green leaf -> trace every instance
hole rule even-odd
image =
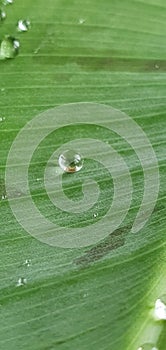
[[[13,59],[0,61],[0,134],[1,156],[0,181],[0,207],[1,219],[0,237],[1,275],[0,298],[0,348],[4,350],[51,350],[55,349],[90,350],[136,350],[145,342],[153,343],[159,350],[165,350],[166,338],[166,326],[164,322],[154,320],[153,311],[156,300],[166,293],[165,214],[165,132],[166,128],[165,103],[166,69],[165,20],[166,6],[164,0],[129,1],[111,0],[60,1],[56,0],[15,0],[14,4],[5,6],[7,17],[0,25],[0,41],[7,34],[21,41],[19,55]],[[44,188],[44,173],[47,162],[54,150],[64,143],[77,138],[95,138],[114,148],[126,163],[131,175],[133,190],[130,210],[121,225],[104,239],[88,247],[68,248],[50,246],[31,236],[19,223],[13,213],[9,202],[25,204],[27,200],[19,190],[20,184],[14,181],[9,191],[10,199],[6,197],[5,173],[8,154],[19,131],[39,114],[57,106],[79,102],[88,102],[107,105],[124,112],[142,128],[152,145],[158,161],[160,176],[160,191],[153,212],[145,226],[137,233],[132,233],[132,226],[138,212],[144,194],[144,173],[139,159],[131,145],[118,134],[96,124],[69,125],[52,133],[39,144],[34,153],[29,168],[29,179],[30,193],[36,206],[45,217],[52,222],[56,222],[61,227],[94,229],[94,221],[97,225],[107,213],[113,199],[113,180],[107,169],[98,165],[105,155],[96,151],[99,161],[85,159],[83,169],[77,173],[63,175],[63,189],[67,201],[72,199],[73,205],[83,199],[83,185],[85,180],[91,179],[98,184],[100,193],[99,200],[89,209],[78,215],[73,216],[65,210],[59,210],[53,206]],[[30,20],[31,28],[25,33],[17,32],[16,25],[19,19]],[[27,211],[29,222],[33,217]],[[30,129],[28,141],[33,137]],[[101,124],[105,116],[101,115]],[[133,139],[136,137],[133,129]],[[25,149],[26,154],[30,151]]]

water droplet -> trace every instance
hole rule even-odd
[[[17,285],[15,286],[19,286],[17,287],[25,285],[27,283],[27,279],[22,277],[20,277],[17,282]]]
[[[137,349],[140,350],[158,350],[156,346],[153,344],[150,343],[146,343],[142,345]]]
[[[0,59],[13,58],[18,54],[20,44],[18,40],[13,37],[8,35],[2,40],[0,48]]]
[[[34,54],[37,54],[39,52],[40,48],[40,47],[34,50]]]
[[[13,0],[3,0],[3,4],[6,5],[14,3],[13,2]]]
[[[26,259],[24,265],[28,267],[31,265],[31,259]]]
[[[94,213],[93,216],[95,219],[98,215],[98,213]]]
[[[79,24],[83,24],[85,21],[85,19],[81,18],[79,20]]]
[[[78,171],[81,170],[81,169],[83,165],[83,160],[80,154],[79,154],[73,150],[65,150],[59,157],[59,164],[62,170],[69,173],[73,173]]]
[[[0,10],[0,22],[4,20],[6,17],[6,15],[5,10],[4,12],[1,8]]]
[[[88,295],[88,293],[84,293],[83,296],[83,298],[86,298]]]
[[[4,122],[5,121],[5,117],[0,117],[0,122]]]
[[[28,20],[22,20],[22,19],[18,21],[17,26],[17,30],[20,32],[25,32],[29,30],[30,28],[30,21]]]
[[[3,200],[7,199],[7,195],[5,194],[3,194],[1,198]]]
[[[166,295],[163,295],[163,296],[156,300],[155,304],[154,317],[158,320],[166,320]]]
[[[154,68],[155,66],[155,69],[159,69],[160,68],[158,64],[155,64]]]

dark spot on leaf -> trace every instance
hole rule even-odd
[[[109,56],[111,57],[79,57],[77,60],[77,64],[81,66],[83,69],[96,71],[96,70],[117,71],[139,72],[152,72],[156,71],[156,61],[154,60],[139,59],[129,58],[116,58]],[[166,61],[161,60],[163,61],[158,61],[158,65],[157,66],[160,71],[166,71]]]
[[[89,250],[86,251],[86,254],[78,258],[74,261],[76,265],[81,265],[86,266],[95,261],[99,260],[109,253],[110,251],[115,250],[125,244],[125,236],[130,230],[132,225],[128,225],[121,228],[119,228],[109,235],[106,239]]]
[[[36,55],[32,58],[35,62],[39,62],[38,61],[42,64],[49,64],[58,66],[61,65],[76,64],[86,71],[102,71],[102,70],[106,71],[119,72],[119,71],[126,72],[166,72],[166,61],[162,60],[146,59],[124,58],[113,57],[114,52],[107,51],[103,52],[103,57],[99,57],[101,53],[97,51],[93,52],[93,56],[90,56],[91,53],[88,50],[86,53],[84,48],[84,54],[81,56],[74,55],[68,56],[60,56],[56,57],[52,61],[52,57],[39,55],[41,56]]]
[[[58,74],[58,73],[54,75],[55,82],[56,80],[58,83],[62,83],[62,84],[67,81],[69,82],[71,78],[69,74],[61,73]]]

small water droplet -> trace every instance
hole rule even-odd
[[[62,170],[69,173],[73,173],[78,171],[81,170],[81,169],[83,165],[83,160],[80,154],[79,154],[73,150],[65,150],[59,157],[59,164]]]
[[[79,24],[83,24],[85,21],[85,19],[81,18],[79,20]]]
[[[94,213],[93,216],[95,219],[98,215],[98,213]]]
[[[7,35],[2,41],[0,47],[0,59],[13,58],[18,54],[20,44],[19,40],[18,40],[11,36]]]
[[[0,117],[0,122],[4,122],[5,121],[5,117]]]
[[[22,277],[20,277],[17,282],[16,286],[19,286],[17,287],[22,286],[26,284],[27,284],[27,279]]]
[[[0,9],[0,22],[4,20],[6,18],[6,14],[4,10]]]
[[[37,54],[39,52],[40,48],[38,48],[34,50],[34,54]]]
[[[17,26],[17,30],[20,32],[25,32],[29,30],[30,28],[30,21],[28,20],[22,20],[22,19],[18,21]]]
[[[23,265],[27,266],[28,268],[31,264],[31,259],[26,259]]]
[[[159,69],[160,68],[158,64],[155,64],[154,68],[155,66],[155,69]]]
[[[86,298],[88,295],[88,293],[84,293],[83,296],[83,298]]]
[[[154,315],[155,319],[160,320],[166,320],[166,295],[161,296],[159,299],[156,300],[155,305]]]
[[[7,199],[7,195],[5,194],[3,194],[1,198],[3,200]]]
[[[3,4],[6,5],[14,3],[13,2],[13,0],[3,0]]]
[[[157,348],[154,344],[148,343],[144,343],[144,344],[140,346],[137,350],[159,350]]]

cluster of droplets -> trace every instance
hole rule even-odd
[[[139,347],[138,350],[159,350],[155,347],[157,346],[152,345],[154,344],[149,343],[145,343]]]
[[[0,115],[0,122],[4,122],[5,121],[5,117],[1,117]]]
[[[13,58],[18,55],[20,45],[20,41],[13,36],[7,35],[5,35],[5,36],[1,42],[0,45],[0,60],[10,59]],[[25,32],[29,30],[31,26],[30,21],[26,19],[19,19],[17,23],[17,31],[20,32]],[[5,12],[4,8],[0,8],[0,23],[1,23],[5,20],[6,16],[6,10]],[[8,5],[13,3],[13,0],[4,0],[3,3],[4,6]]]
[[[155,321],[165,321],[166,319],[166,294],[163,295],[155,301],[155,305],[154,307],[153,314]],[[156,344],[149,343],[145,343],[141,345],[137,350],[159,350],[156,345]]]
[[[25,286],[27,283],[27,279],[24,275],[24,277],[19,277],[17,281],[16,286],[17,287]],[[29,268],[31,265],[31,259],[26,259],[24,263],[21,265],[27,268]]]

